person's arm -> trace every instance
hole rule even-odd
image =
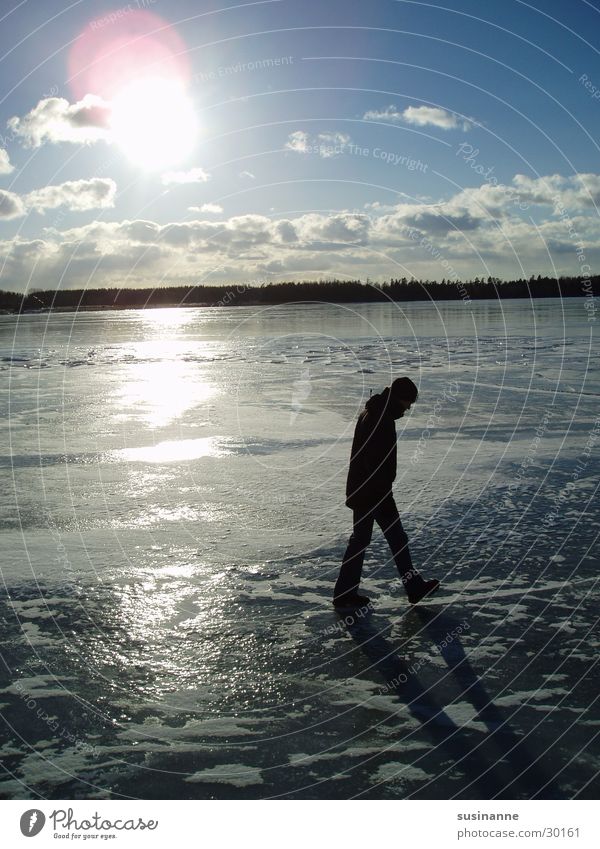
[[[360,457],[362,467],[369,482],[376,483],[382,479],[386,480],[389,476],[389,466],[396,441],[395,427],[392,419],[379,417],[375,418],[367,415],[364,423],[363,442]]]

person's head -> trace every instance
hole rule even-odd
[[[391,411],[394,418],[397,419],[403,416],[406,411],[415,403],[418,397],[418,390],[415,384],[407,377],[401,377],[394,380],[390,388],[389,401],[391,405]]]

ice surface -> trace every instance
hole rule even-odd
[[[597,621],[598,451],[600,439],[598,350],[580,298],[562,301],[436,304],[292,305],[273,308],[191,309],[0,317],[0,357],[3,442],[0,526],[3,540],[0,697],[3,722],[1,796],[20,798],[272,798],[466,798],[597,797]],[[409,608],[384,539],[376,528],[365,562],[364,583],[375,609],[364,618],[339,616],[329,604],[350,527],[351,513],[344,505],[345,478],[354,422],[367,397],[402,373],[420,385],[420,401],[397,423],[399,463],[395,494],[418,567],[443,581],[443,591],[424,606]]]

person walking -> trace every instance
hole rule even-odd
[[[390,547],[399,573],[410,603],[415,604],[438,589],[440,585],[436,579],[425,580],[413,566],[408,544],[408,539],[401,522],[392,491],[397,469],[397,457],[395,420],[401,418],[418,398],[418,389],[408,377],[399,377],[380,393],[369,398],[357,421],[352,446],[346,488],[346,505],[353,510],[353,528],[334,590],[333,603],[336,607],[359,607],[369,604],[370,598],[358,593],[365,551],[371,540],[374,522],[380,526]]]

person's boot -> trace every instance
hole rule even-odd
[[[438,590],[440,586],[440,582],[436,579],[425,580],[421,578],[409,584],[406,587],[409,603],[415,604]]]
[[[336,608],[350,608],[355,609],[360,607],[367,606],[370,602],[370,598],[367,596],[354,592],[354,593],[345,594],[340,596],[334,597],[333,603]]]

